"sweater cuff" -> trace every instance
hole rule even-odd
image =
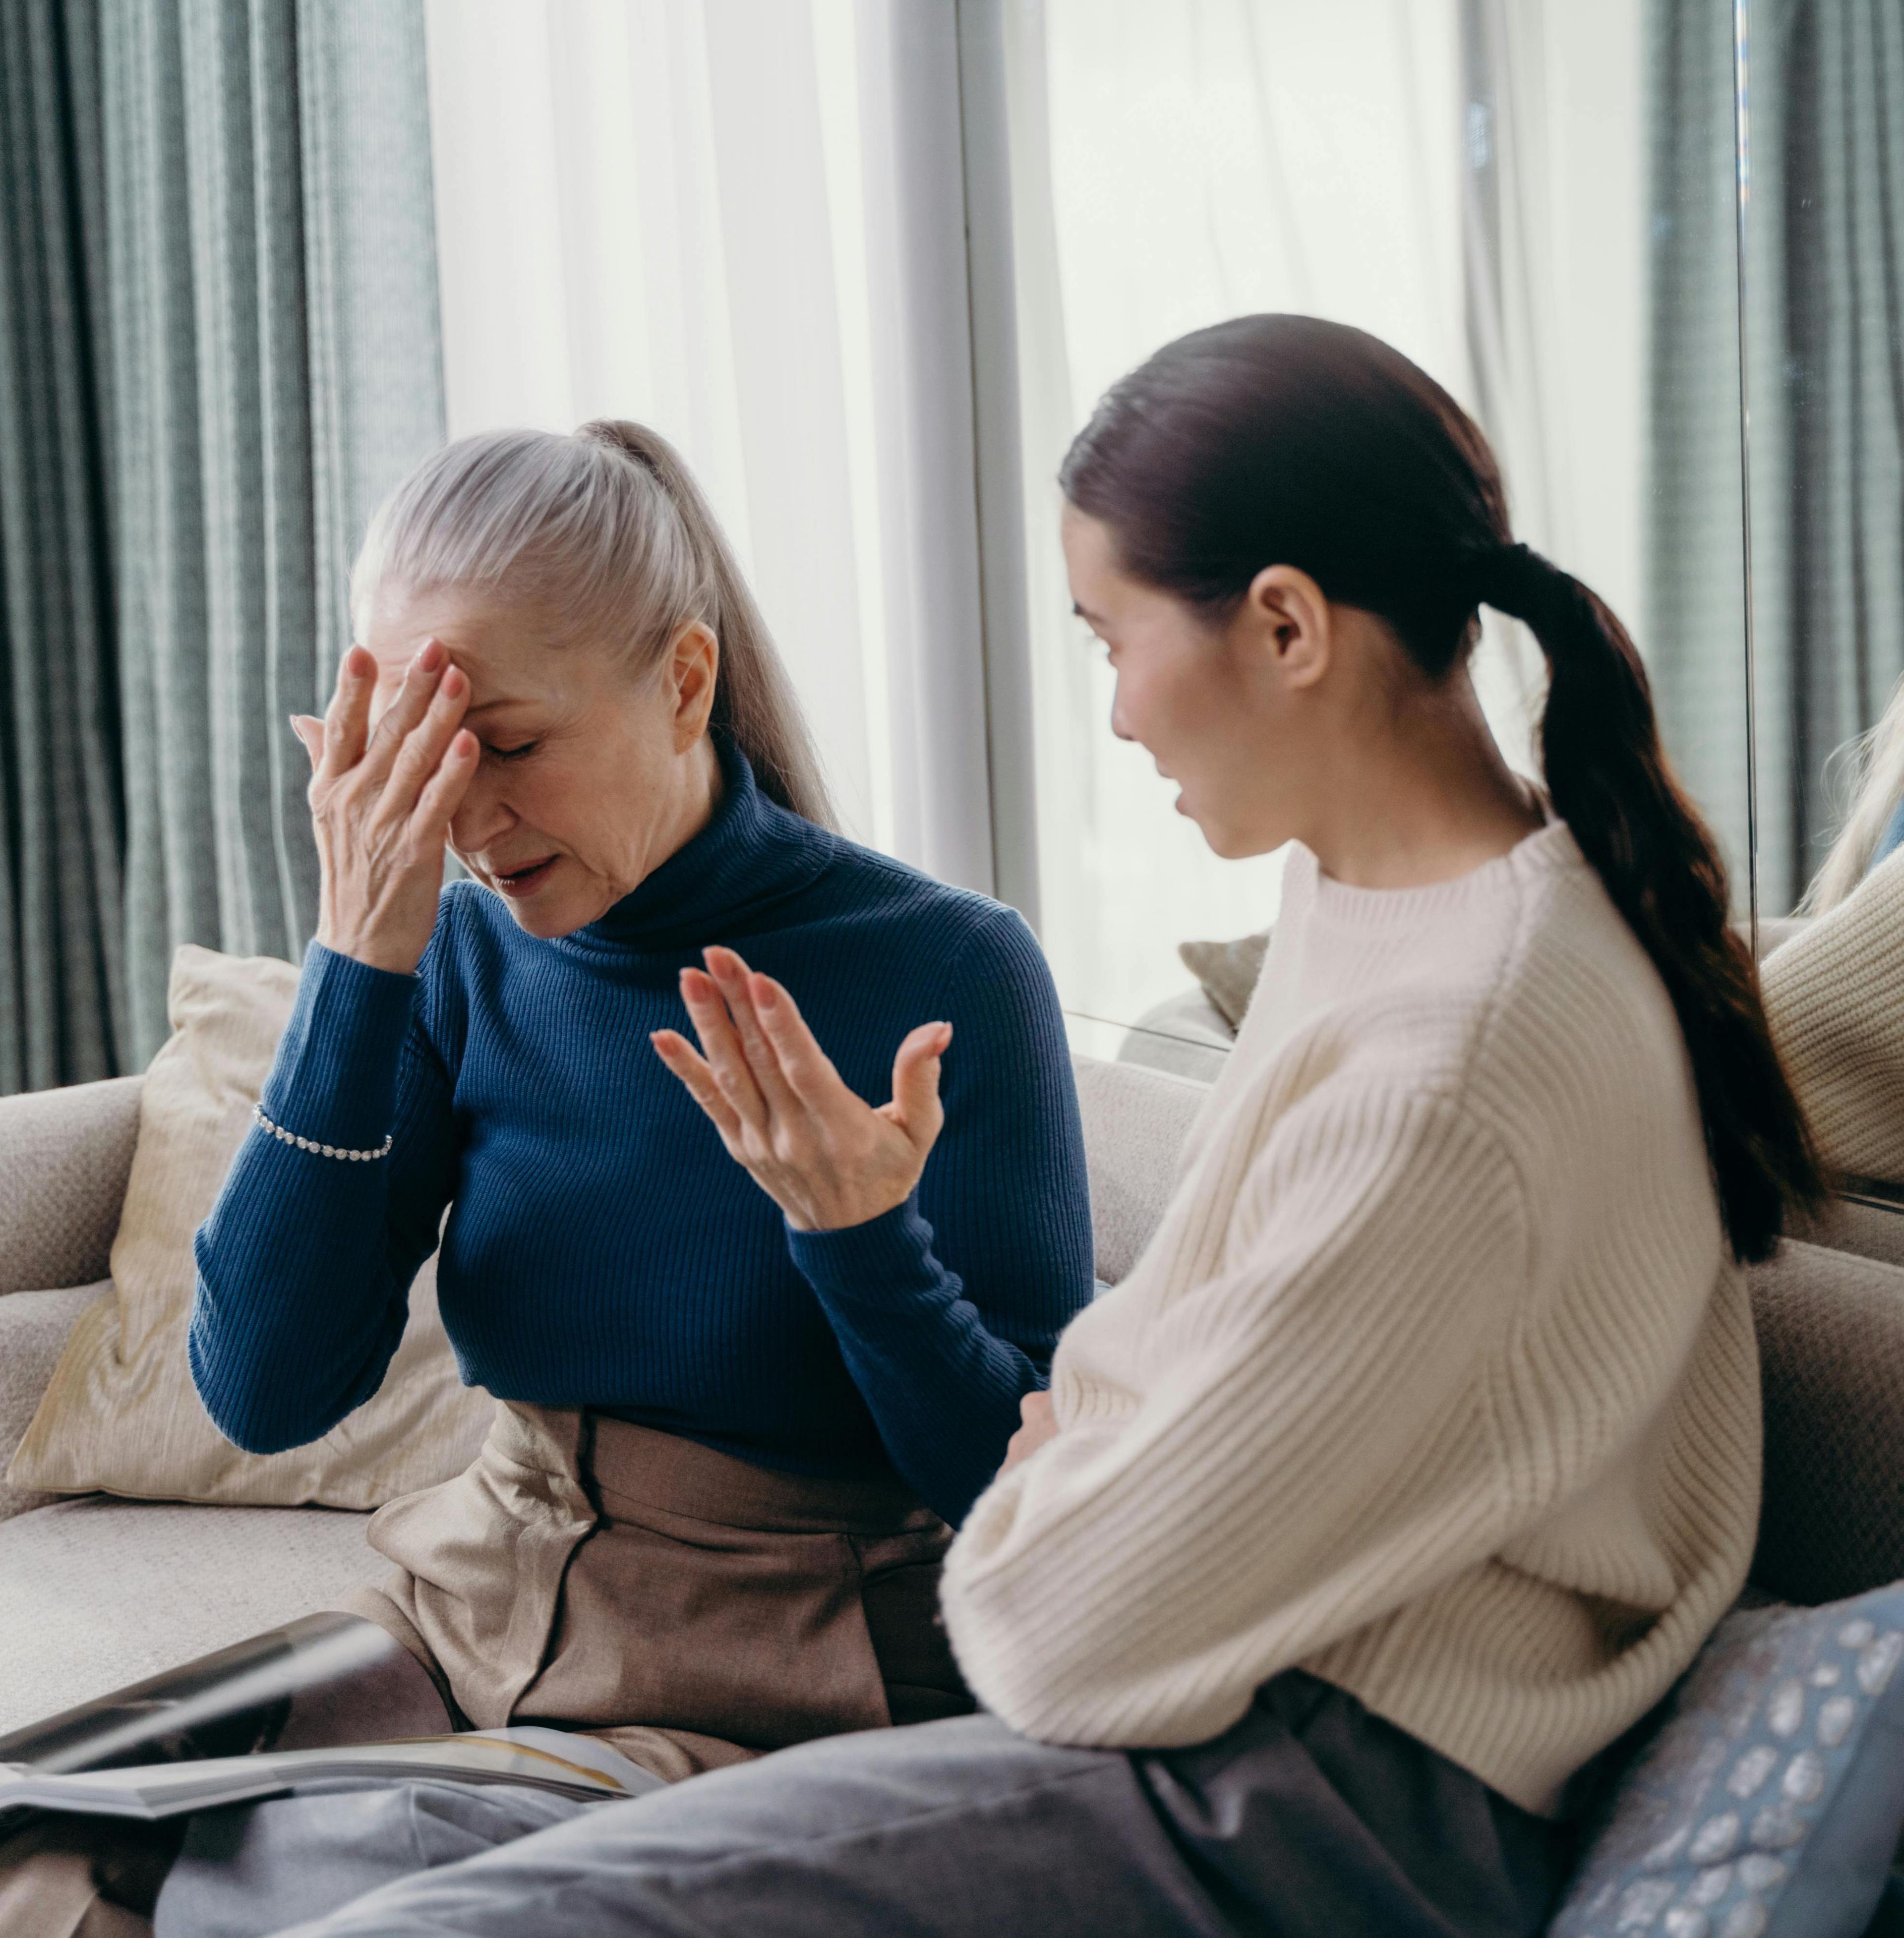
[[[947,1283],[947,1274],[932,1253],[933,1229],[918,1213],[911,1198],[888,1212],[858,1226],[827,1231],[807,1232],[788,1228],[788,1241],[794,1262],[824,1299],[891,1308],[896,1296],[941,1291]]]
[[[294,1007],[260,1101],[266,1115],[294,1135],[344,1148],[369,1149],[380,1146],[393,1128],[399,1063],[409,1025],[418,978],[372,967],[314,942],[307,951]]]

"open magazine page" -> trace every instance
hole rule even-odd
[[[422,1666],[379,1626],[357,1615],[333,1612],[303,1618],[0,1738],[0,1765],[27,1766],[41,1773],[68,1772],[437,1735],[451,1721]]]
[[[133,1767],[56,1773],[14,1764],[0,1764],[0,1815],[22,1809],[53,1810],[151,1820],[281,1794],[316,1780],[345,1778],[527,1785],[587,1800],[626,1798],[664,1787],[663,1780],[593,1738],[548,1728],[525,1726],[398,1742],[227,1757]]]

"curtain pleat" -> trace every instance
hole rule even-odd
[[[1831,755],[1876,721],[1904,670],[1904,34],[1894,0],[1766,0],[1753,9],[1753,187],[1747,242],[1753,297],[1748,352],[1752,372],[1753,557],[1764,746],[1761,761],[1762,878],[1769,906],[1787,907],[1800,895],[1836,831]]]
[[[41,1086],[110,1074],[124,1047],[116,681],[109,566],[108,383],[100,324],[106,301],[99,139],[99,54],[90,6],[7,0],[0,7],[0,1090]]]
[[[1682,777],[1720,835],[1732,873],[1735,907],[1748,904],[1749,773],[1747,755],[1746,639],[1732,29],[1729,8],[1706,0],[1651,0],[1647,16],[1648,120],[1651,134],[1648,216],[1651,333],[1647,572],[1650,670],[1664,737]]]
[[[1841,809],[1834,752],[1876,721],[1904,670],[1904,16],[1894,0],[1754,0],[1749,18],[1749,160],[1744,285],[1746,391],[1750,406],[1751,552],[1760,908],[1775,915],[1793,906],[1829,847]],[[1653,560],[1661,710],[1701,800],[1743,795],[1739,437],[1738,312],[1729,10],[1698,0],[1653,0],[1654,267]]]
[[[128,955],[132,1053],[142,1059],[164,1038],[165,977],[175,948],[190,940],[235,952],[297,956],[314,926],[318,873],[303,798],[308,769],[285,722],[290,712],[319,710],[350,634],[345,590],[350,560],[378,500],[444,433],[421,10],[388,0],[181,0],[175,8],[106,0],[105,62],[117,112],[109,124],[115,307],[123,384],[120,576],[127,712]]]
[[[141,1066],[166,1035],[169,966],[180,943],[296,957],[314,926],[318,873],[304,800],[308,768],[285,717],[320,706],[350,636],[345,588],[351,558],[378,500],[445,433],[421,0],[0,0],[0,1092],[80,1081]]]

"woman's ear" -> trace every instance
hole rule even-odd
[[[670,669],[674,700],[673,740],[676,754],[684,753],[706,734],[717,690],[719,668],[719,644],[715,633],[704,624],[697,621],[685,625],[676,636],[672,648]]]
[[[1252,581],[1237,617],[1251,649],[1262,655],[1269,669],[1284,686],[1298,689],[1312,686],[1322,678],[1329,665],[1333,644],[1330,603],[1310,575],[1291,566],[1277,565],[1263,568]]]

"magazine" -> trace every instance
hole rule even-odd
[[[448,1721],[442,1704],[406,1651],[381,1628],[360,1616],[332,1611],[301,1618],[0,1737],[0,1766],[25,1766],[44,1775],[418,1739],[442,1731]]]
[[[521,1726],[396,1742],[244,1755],[59,1773],[23,1764],[0,1763],[0,1818],[20,1810],[54,1811],[151,1820],[284,1794],[307,1782],[339,1778],[525,1785],[588,1801],[630,1797],[663,1787],[661,1779],[594,1738],[539,1726]]]

